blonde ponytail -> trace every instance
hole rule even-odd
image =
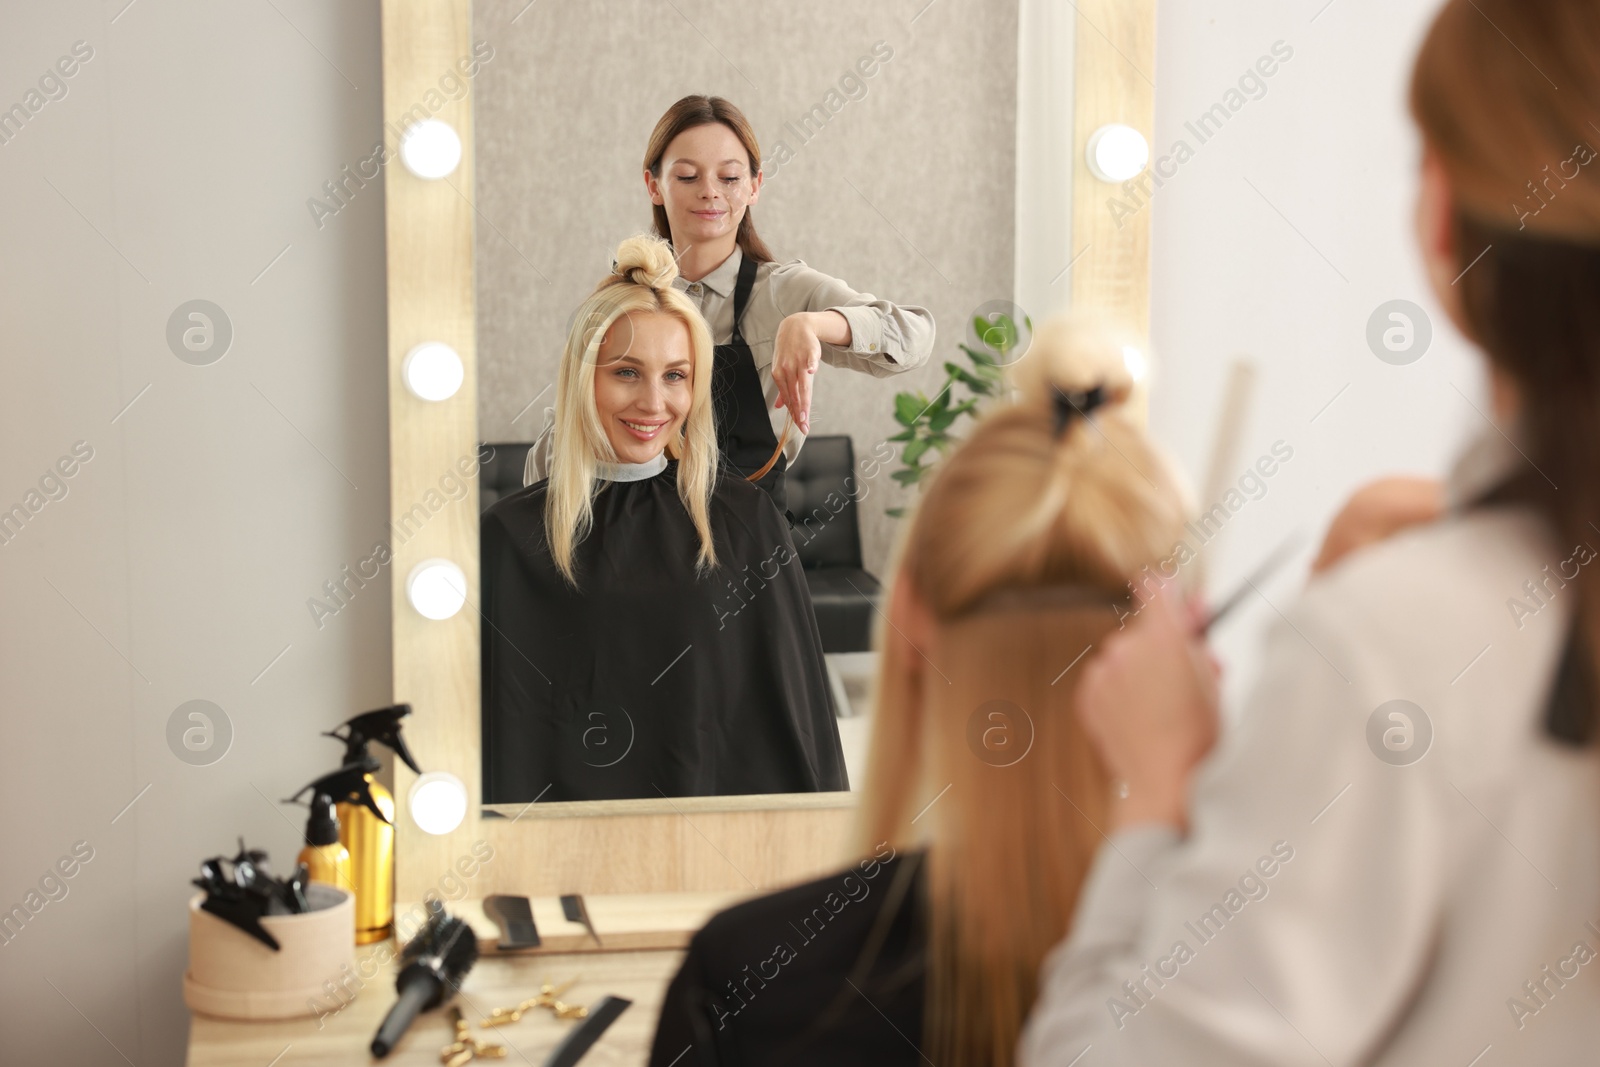
[[[858,817],[859,847],[928,848],[929,962],[924,1036],[930,1059],[944,1067],[1011,1064],[1023,1021],[1037,994],[1037,974],[1045,952],[1063,938],[1106,817],[1108,777],[1072,713],[1079,659],[1115,628],[1131,582],[1145,565],[1161,559],[1182,534],[1186,495],[1130,410],[1133,382],[1115,335],[1077,318],[1043,323],[1011,377],[1018,398],[989,412],[964,443],[942,461],[898,544],[889,599],[896,619],[879,621],[875,642],[881,654],[868,771]],[[999,734],[1012,746],[996,751],[985,740]]]

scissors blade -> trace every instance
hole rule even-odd
[[[1256,590],[1258,585],[1285,563],[1300,546],[1304,539],[1304,529],[1297,529],[1287,537],[1226,597],[1211,611],[1200,628],[1200,634],[1205,634],[1242,602],[1248,593]]]

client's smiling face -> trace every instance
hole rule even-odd
[[[610,443],[622,462],[637,463],[653,460],[680,431],[692,401],[691,343],[687,325],[675,316],[664,313],[631,313],[615,321],[600,346],[595,371],[595,398],[597,411]]]

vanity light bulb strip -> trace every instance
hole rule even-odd
[[[418,563],[409,574],[406,584],[407,597],[415,610],[424,617],[435,620],[449,619],[459,612],[466,603],[467,591],[467,579],[461,568],[449,559],[431,558]]]
[[[1087,164],[1092,174],[1102,182],[1120,183],[1141,174],[1149,161],[1149,145],[1143,135],[1133,127],[1123,124],[1107,124],[1096,129],[1090,137],[1086,146]]]
[[[403,359],[401,371],[402,379],[409,390],[420,399],[436,402],[448,399],[458,392],[464,380],[464,365],[459,354],[450,346],[440,341],[427,341],[413,347]]]
[[[441,120],[429,118],[411,125],[402,135],[400,145],[400,157],[407,170],[417,177],[427,180],[437,180],[446,177],[455,171],[461,161],[463,150],[461,138],[451,125]]]
[[[430,771],[419,776],[410,788],[408,795],[408,807],[412,820],[421,830],[431,835],[449,834],[462,823],[468,808],[467,788],[460,778],[448,772]]]

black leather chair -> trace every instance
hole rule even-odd
[[[502,497],[522,488],[527,453],[532,446],[529,442],[513,443],[492,443],[481,446],[485,450],[493,450],[490,458],[480,464],[480,510],[485,510]]]
[[[852,440],[848,435],[810,436],[786,475],[786,493],[793,524],[792,536],[809,586],[825,653],[861,652],[870,650],[873,618],[882,594],[881,582],[863,569],[857,499],[844,487],[855,466]],[[522,488],[528,443],[493,443],[493,455],[480,466],[480,507],[486,509],[503,496]]]
[[[874,615],[882,594],[881,582],[863,569],[858,501],[845,487],[855,468],[852,439],[847,435],[808,436],[794,464],[786,471],[786,494],[793,525],[792,536],[809,585],[824,648],[827,653],[862,652],[870,649]]]

